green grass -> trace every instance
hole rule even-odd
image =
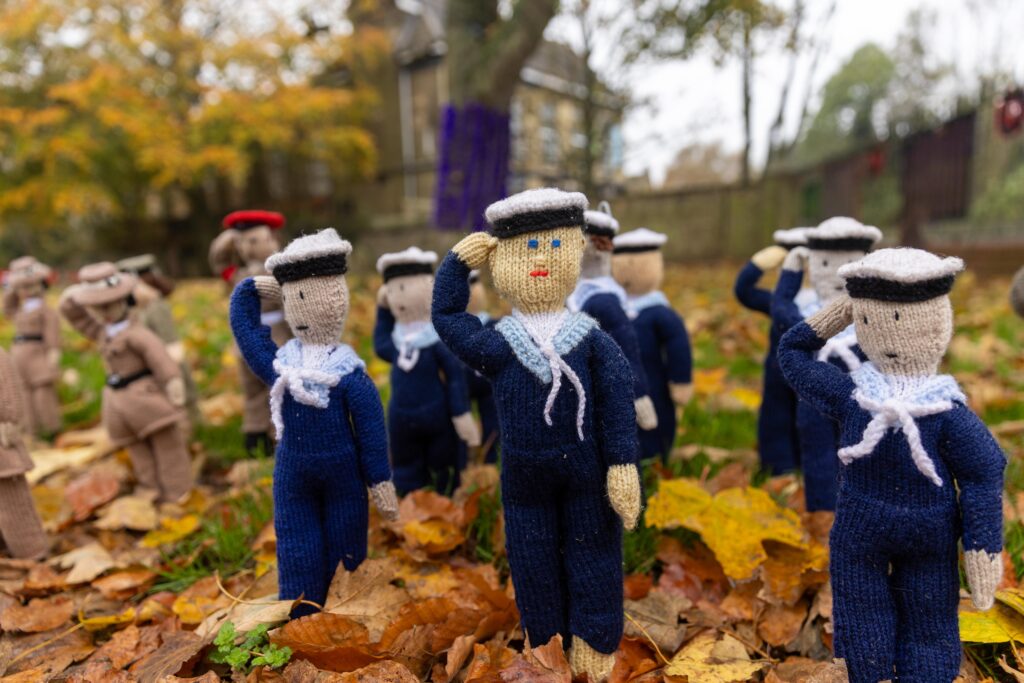
[[[757,416],[753,410],[718,410],[710,411],[701,403],[694,401],[683,410],[682,424],[683,432],[681,444],[697,444],[730,449],[753,448],[756,442]]]
[[[478,514],[469,525],[467,529],[467,538],[470,540],[473,554],[478,561],[492,563],[497,559],[504,556],[501,548],[495,547],[494,542],[496,528],[499,522],[502,505],[500,490],[497,486],[495,490],[481,494],[478,500]]]
[[[245,449],[241,429],[242,416],[235,416],[222,425],[218,426],[201,423],[195,426],[193,439],[202,443],[208,457],[213,464],[222,467],[227,467],[236,462],[254,457]],[[257,450],[257,457],[262,456],[262,450]]]
[[[78,378],[75,386],[69,386],[62,381],[58,383],[58,392],[62,406],[65,429],[92,424],[100,419],[103,387],[106,381],[106,372],[99,354],[91,349],[83,353],[64,351],[62,361],[62,370],[73,369]]]

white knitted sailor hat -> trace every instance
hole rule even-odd
[[[826,220],[816,227],[807,231],[807,247],[813,250],[846,251],[859,251],[868,252],[878,242],[882,239],[882,233],[877,227],[865,225],[853,218],[847,217],[834,217]]]
[[[317,276],[339,275],[347,272],[347,258],[353,248],[348,241],[341,238],[333,228],[327,228],[310,235],[300,237],[290,242],[285,249],[270,256],[265,263],[266,269],[281,283]]]
[[[633,253],[659,250],[667,241],[667,235],[653,231],[645,227],[642,227],[616,236],[613,241],[614,253]]]
[[[542,188],[524,191],[492,204],[485,210],[485,217],[492,227],[491,232],[496,238],[503,239],[530,232],[565,227],[584,227],[584,213],[589,205],[586,197],[580,192],[568,192],[553,188]]]
[[[387,253],[379,257],[376,266],[377,271],[382,275],[384,282],[396,277],[424,274],[431,274],[438,257],[436,252],[422,250],[418,247],[413,246],[399,252]]]
[[[955,276],[964,269],[963,260],[955,257],[941,257],[923,250],[911,248],[889,248],[874,252],[855,262],[840,267],[838,274],[846,280],[847,291],[851,297],[898,302],[911,302],[924,301],[948,294],[953,285]]]
[[[794,227],[796,228],[776,230],[773,234],[773,240],[777,245],[790,249],[798,246],[802,246],[806,245],[808,240],[807,233],[813,228],[805,227]]]
[[[584,212],[584,230],[587,234],[606,237],[614,237],[619,231],[620,227],[619,223],[612,214],[610,206],[606,200],[599,203],[597,210],[588,210]]]

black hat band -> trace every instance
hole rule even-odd
[[[617,233],[611,227],[595,225],[587,222],[584,226],[584,230],[586,234],[594,236],[608,237],[611,238],[615,237]]]
[[[500,239],[504,239],[531,232],[568,227],[584,227],[584,210],[580,207],[565,208],[536,211],[516,214],[493,222],[491,234]]]
[[[347,270],[347,258],[345,254],[329,254],[295,262],[281,263],[274,268],[272,274],[280,284],[318,276],[328,276],[345,274]]]
[[[858,251],[866,253],[869,252],[874,244],[874,240],[867,238],[818,238],[812,237],[808,239],[807,247],[812,250],[843,251]]]
[[[399,277],[428,274],[429,275],[433,273],[433,268],[432,264],[426,263],[400,263],[385,267],[382,274],[384,283],[395,278]]]
[[[658,251],[660,247],[656,245],[631,245],[627,246],[617,246],[613,248],[613,253],[618,254],[641,253],[654,251]]]
[[[849,278],[846,283],[846,288],[850,297],[902,303],[921,302],[947,295],[951,290],[955,279],[953,275],[911,283],[898,282],[878,277],[857,277]]]

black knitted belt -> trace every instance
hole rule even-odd
[[[44,339],[43,335],[16,335],[13,339],[13,343],[21,343],[38,342],[42,342]]]
[[[106,379],[107,386],[115,390],[120,390],[127,387],[136,381],[148,376],[152,375],[152,370],[145,369],[130,375],[124,376],[114,374],[108,375]]]

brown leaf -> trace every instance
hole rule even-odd
[[[624,631],[626,635],[646,639],[652,639],[659,649],[668,656],[675,652],[682,643],[686,633],[686,623],[680,623],[680,614],[691,607],[692,603],[686,598],[654,588],[643,600],[624,600],[624,608],[626,617]]]
[[[291,621],[270,633],[270,641],[278,646],[291,648],[296,658],[308,660],[319,668],[337,672],[354,671],[383,658],[368,641],[367,628],[347,617],[325,612],[310,615]]]
[[[783,606],[769,605],[762,615],[757,628],[758,635],[772,646],[783,646],[796,638],[799,633],[808,612],[808,603],[805,599],[792,606]]]
[[[624,578],[624,597],[631,600],[639,600],[645,597],[651,589],[653,585],[653,580],[651,576],[647,574],[630,574]]]
[[[117,474],[108,468],[93,468],[70,482],[65,489],[65,496],[72,509],[74,521],[83,521],[89,518],[95,509],[113,500],[119,492],[121,481]]]
[[[54,633],[46,632],[39,633],[17,640],[17,649],[11,653],[13,657],[18,657],[20,653],[28,653],[8,667],[6,674],[10,675],[35,669],[45,672],[44,681],[63,671],[73,663],[84,659],[90,655],[95,649],[90,636],[83,629],[75,629],[56,639]],[[40,649],[31,650],[36,647]]]
[[[477,644],[473,647],[474,655],[467,672],[465,683],[503,683],[499,672],[509,665],[517,655],[515,651],[496,641],[491,641],[485,645]]]
[[[99,529],[112,530],[126,529],[136,531],[150,531],[156,528],[159,522],[157,511],[152,502],[146,498],[131,496],[126,496],[115,500],[101,511],[101,517],[93,525]]]
[[[759,608],[762,603],[757,598],[762,586],[761,582],[756,580],[738,584],[732,589],[719,606],[722,611],[734,621],[753,621]]]
[[[474,609],[461,608],[448,598],[436,598],[405,604],[397,617],[385,631],[380,640],[380,645],[383,650],[391,650],[399,635],[415,626],[424,625],[434,625],[430,642],[430,652],[437,653],[449,647],[459,635],[474,634],[484,613]]]
[[[609,678],[608,683],[626,683],[645,673],[658,669],[660,665],[655,654],[648,645],[646,641],[638,638],[624,637],[616,654],[615,664]]]
[[[165,637],[161,646],[149,656],[137,662],[130,668],[141,683],[158,683],[168,676],[177,674],[187,662],[196,656],[208,643],[189,631],[179,631]]]
[[[462,668],[465,664],[473,650],[475,639],[473,636],[461,636],[456,638],[452,645],[447,652],[446,663],[443,671],[444,675],[440,677],[435,677],[435,682],[445,683],[449,683]]]
[[[24,595],[40,596],[65,590],[67,586],[66,578],[56,572],[47,565],[40,564],[32,568],[27,575],[20,593]]]
[[[74,667],[65,672],[67,683],[134,683],[138,680],[134,675],[126,671],[113,669],[108,661],[95,661],[90,660]]]
[[[110,640],[103,644],[92,657],[90,661],[105,659],[115,668],[122,669],[136,660],[136,651],[140,643],[140,630],[133,623],[126,628],[113,634]]]
[[[330,586],[324,611],[349,617],[367,627],[371,641],[378,641],[387,627],[397,615],[402,606],[409,601],[408,592],[390,584],[395,577],[397,563],[389,558],[365,560],[354,572],[349,572],[340,563]]]
[[[26,605],[15,604],[7,608],[0,616],[0,629],[7,631],[18,631],[28,633],[38,633],[51,630],[64,625],[70,620],[74,612],[74,604],[68,597],[62,596],[47,599],[37,598],[32,600]]]
[[[112,600],[127,600],[147,589],[158,578],[156,573],[144,568],[135,568],[110,574],[99,579],[94,580],[91,585],[98,590],[105,597]]]
[[[571,683],[572,673],[565,655],[561,635],[556,635],[548,643],[535,648],[527,647],[524,652],[525,661],[540,670],[545,678],[537,680],[549,680],[553,683]]]
[[[831,664],[801,657],[790,657],[767,673],[764,683],[810,683],[815,676],[825,675]]]
[[[221,678],[211,670],[200,676],[196,677],[182,678],[175,676],[169,676],[164,678],[160,683],[221,683]]]
[[[418,683],[418,679],[406,668],[397,662],[390,661],[376,662],[365,667],[348,673],[340,673],[320,671],[310,662],[303,660],[290,662],[283,672],[283,678],[286,683]]]
[[[59,567],[72,569],[64,579],[69,584],[74,584],[90,582],[114,566],[114,560],[108,551],[98,542],[92,542],[52,559]]]

